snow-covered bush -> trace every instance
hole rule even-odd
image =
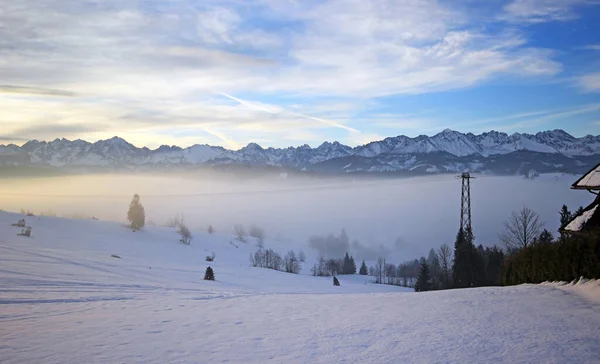
[[[31,235],[31,227],[27,227],[23,229],[22,229],[21,233],[20,233],[16,235],[21,236],[30,237]]]
[[[206,256],[206,259],[205,260],[210,262],[214,261],[215,257],[216,259],[216,255],[213,251],[211,256]]]
[[[21,219],[16,223],[12,224],[12,226],[17,227],[24,227],[26,226],[25,219]]]

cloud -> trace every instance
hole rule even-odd
[[[600,51],[600,44],[592,44],[594,45],[589,45],[585,47],[584,48],[584,49],[591,50]]]
[[[75,93],[67,91],[61,90],[56,90],[37,87],[31,87],[11,85],[0,85],[0,93],[9,93],[18,94],[33,95],[56,96],[64,96],[71,97],[76,95]]]
[[[600,92],[600,72],[595,73],[591,73],[580,77],[576,80],[577,87],[578,85],[583,91],[588,92]]]
[[[23,0],[7,3],[0,15],[0,47],[0,77],[6,85],[0,92],[3,109],[3,129],[17,130],[17,124],[34,127],[46,123],[98,125],[98,131],[82,129],[78,135],[92,139],[101,136],[105,127],[116,133],[133,133],[135,141],[143,132],[150,133],[158,144],[166,131],[179,127],[191,128],[219,143],[242,145],[259,130],[262,139],[278,141],[297,140],[299,135],[319,135],[326,129],[337,132],[341,139],[360,139],[356,133],[373,134],[365,129],[372,118],[357,113],[373,100],[382,97],[431,93],[477,86],[499,77],[552,77],[562,70],[551,51],[528,46],[525,39],[509,26],[491,31],[470,24],[473,16],[450,3],[431,0],[367,1],[352,0],[302,1],[280,1],[266,0],[248,3],[231,0],[194,2],[186,0],[158,3],[132,0],[108,0],[101,2],[67,2],[56,0]],[[23,101],[16,96],[26,93],[47,96],[78,96],[54,102]],[[61,136],[46,130],[49,138]],[[264,103],[250,102],[245,99],[261,99]],[[227,100],[214,95],[218,89]],[[328,99],[335,99],[328,108]]]
[[[513,0],[504,7],[504,12],[502,19],[511,21],[537,23],[552,21],[568,21],[580,18],[574,9],[580,6],[598,4],[595,0]]]

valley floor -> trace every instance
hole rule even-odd
[[[230,243],[229,237],[197,233],[191,247],[178,244],[174,229],[151,227],[135,233],[117,224],[98,221],[81,221],[33,217],[25,219],[33,228],[32,238],[15,236],[19,230],[9,225],[22,217],[16,214],[0,213],[0,363],[395,363],[456,363],[483,362],[588,363],[600,362],[600,303],[571,289],[551,284],[414,293],[402,288],[372,284],[363,276],[340,276],[341,287],[333,287],[330,278],[309,277],[307,264],[301,276],[249,267],[247,256],[254,249],[247,243]],[[207,263],[203,258],[214,250],[218,258],[210,265],[215,269],[216,282],[202,280]],[[110,254],[118,254],[122,259],[111,258]]]

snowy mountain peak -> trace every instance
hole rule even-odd
[[[446,129],[432,136],[421,135],[413,138],[401,135],[355,147],[351,147],[337,142],[325,142],[316,148],[305,145],[294,147],[265,149],[256,143],[251,143],[236,151],[221,147],[197,144],[186,148],[163,145],[154,150],[136,147],[120,137],[116,137],[91,143],[81,140],[56,139],[48,143],[32,140],[19,147],[0,146],[0,165],[29,164],[59,166],[126,166],[160,165],[241,163],[255,165],[271,165],[305,169],[317,164],[347,158],[367,158],[372,166],[368,170],[400,170],[412,167],[406,163],[416,163],[415,156],[431,156],[437,158],[465,158],[471,156],[476,159],[504,155],[524,151],[549,155],[569,157],[600,155],[600,136],[589,135],[582,138],[575,138],[561,129],[539,132],[535,134],[515,133],[511,135],[493,130],[478,135]],[[340,167],[351,165],[354,169],[361,170],[355,159],[342,163]],[[432,170],[455,168],[437,164]],[[564,166],[564,162],[547,162],[551,165]]]

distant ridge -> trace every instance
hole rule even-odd
[[[338,142],[325,142],[314,149],[307,145],[284,148],[264,148],[253,142],[238,150],[229,150],[222,147],[197,144],[186,148],[165,145],[153,150],[145,147],[139,148],[118,137],[92,143],[82,140],[56,139],[50,142],[31,140],[20,147],[13,144],[0,146],[0,165],[27,166],[137,168],[155,168],[169,166],[207,166],[240,164],[255,166],[272,166],[327,173],[372,172],[442,173],[468,170],[495,173],[524,173],[570,172],[578,173],[600,161],[600,136],[574,137],[560,129],[529,134],[516,133],[511,135],[495,131],[480,134],[462,133],[447,129],[432,136],[421,135],[414,138],[403,136],[390,137],[355,147],[346,146]]]

